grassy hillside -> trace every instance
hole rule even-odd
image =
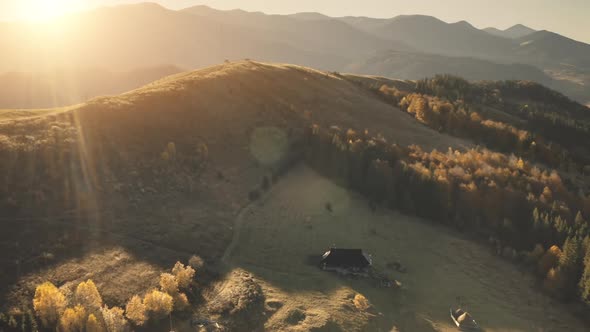
[[[158,265],[169,266],[171,260],[197,253],[213,263],[219,256],[229,241],[234,214],[248,201],[249,193],[260,189],[264,177],[281,174],[310,120],[327,125],[338,125],[344,128],[356,125],[377,129],[390,139],[409,144],[415,142],[431,148],[468,147],[470,143],[444,135],[423,126],[382,101],[369,91],[338,76],[297,66],[266,64],[246,61],[225,64],[169,77],[118,97],[104,97],[67,109],[44,111],[3,111],[0,126],[0,153],[5,162],[0,166],[3,225],[12,232],[3,232],[1,242],[4,247],[1,265],[15,272],[3,276],[4,295],[19,276],[29,271],[58,268],[63,260],[83,256],[96,250],[108,250],[114,246],[124,248],[125,252]],[[51,280],[64,282],[79,275],[55,274]],[[117,303],[124,302],[126,292],[112,298]],[[31,289],[22,285],[18,288],[30,296]],[[51,254],[52,259],[46,262],[44,254]]]
[[[294,192],[271,189],[294,164],[304,159],[338,184],[359,183],[381,188],[380,196],[395,191],[397,199],[380,203],[371,191],[358,190],[372,199],[368,207],[378,204],[428,218],[441,211],[438,222],[457,221],[460,229],[469,230],[470,221],[510,229],[497,236],[502,245],[528,252],[532,248],[513,246],[511,241],[520,235],[522,220],[503,214],[507,209],[479,202],[474,187],[496,181],[500,195],[492,197],[520,206],[516,217],[530,205],[520,191],[531,191],[543,217],[560,226],[559,231],[548,233],[542,244],[564,245],[556,240],[568,235],[565,224],[587,201],[588,181],[580,172],[579,158],[571,170],[561,165],[565,159],[553,149],[541,150],[558,139],[551,131],[538,131],[528,125],[561,107],[566,115],[585,121],[585,108],[560,95],[537,85],[498,82],[478,86],[456,78],[426,80],[418,83],[370,76],[341,75],[293,65],[239,61],[173,75],[116,97],[102,97],[68,108],[48,110],[1,110],[0,133],[0,220],[7,231],[0,233],[0,266],[9,273],[0,275],[2,310],[16,317],[25,317],[36,287],[48,279],[68,295],[79,282],[93,278],[106,304],[122,306],[135,294],[142,296],[158,284],[158,274],[196,254],[206,261],[186,292],[196,314],[220,321],[228,329],[249,331],[264,327],[277,330],[304,330],[314,328],[341,330],[370,330],[376,326],[402,329],[437,328],[420,314],[440,320],[446,315],[450,291],[436,303],[420,300],[404,310],[380,315],[390,309],[389,297],[362,282],[333,281],[332,276],[318,276],[314,267],[306,266],[302,275],[336,287],[323,289],[289,288],[280,277],[285,271],[296,286],[298,274],[275,264],[283,258],[301,268],[303,244],[284,237],[283,230],[298,220],[307,225],[292,234],[308,233],[314,252],[356,232],[340,233],[331,239],[325,234],[334,220],[319,216],[318,226],[307,221],[308,212],[316,214],[332,200],[332,211],[343,211],[348,201],[301,192],[302,186],[313,191],[312,183],[328,183],[313,177],[295,178]],[[396,227],[403,229],[410,223],[403,222],[372,231],[349,244],[379,250]],[[428,179],[444,179],[444,175],[461,177],[447,204],[438,204],[440,186],[428,187]],[[391,178],[376,180],[373,165],[384,165],[395,156],[397,184],[391,187]],[[514,146],[512,127],[543,138],[535,149],[530,141]],[[314,206],[276,207],[283,200],[266,200],[282,193],[291,201],[294,195]],[[416,273],[407,283],[419,288],[430,276],[427,270],[408,263]],[[357,292],[367,295],[374,307],[360,309],[353,303]],[[365,218],[366,211],[359,213],[357,230],[384,221]],[[492,178],[472,171],[482,161],[493,166]],[[189,314],[178,308],[173,321],[187,328]],[[522,114],[520,108],[510,108],[523,103],[548,105]],[[289,246],[270,249],[256,235],[283,243]],[[394,293],[402,307],[404,295],[426,297],[422,291]],[[554,325],[576,328],[578,323],[568,316]],[[497,296],[497,288],[478,288],[474,294]],[[551,119],[573,131],[574,124],[552,115]],[[512,317],[509,328],[521,329],[524,319]],[[547,152],[557,166],[553,166],[533,152]],[[571,209],[551,212],[552,200]],[[503,119],[505,126],[472,127]],[[443,113],[461,120],[430,122],[442,119]],[[516,291],[515,299],[530,290],[525,286]],[[399,101],[402,96],[416,101],[414,106]],[[536,293],[530,301],[550,301]],[[255,248],[261,248],[259,261],[252,258]],[[399,148],[388,150],[386,142],[396,142]],[[538,317],[536,306],[525,317]],[[350,193],[331,185],[327,189],[343,193]],[[464,278],[474,286],[477,275]],[[266,222],[276,225],[257,232]],[[558,143],[569,149],[569,138]],[[483,150],[476,144],[487,144],[491,150]],[[472,216],[480,211],[486,215],[478,219]],[[489,234],[487,226],[476,234]],[[385,236],[377,244],[371,237]],[[543,186],[549,186],[552,194],[545,193]],[[496,136],[503,145],[493,145]],[[509,284],[512,277],[497,282]]]

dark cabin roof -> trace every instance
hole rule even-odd
[[[325,264],[329,267],[352,268],[365,268],[371,265],[371,261],[370,257],[363,253],[362,249],[342,249],[332,248],[322,256],[321,264]]]

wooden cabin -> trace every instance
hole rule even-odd
[[[320,262],[320,267],[324,270],[337,272],[343,274],[348,274],[367,275],[372,263],[371,255],[364,253],[362,249],[348,249],[332,248],[325,253],[324,254]]]

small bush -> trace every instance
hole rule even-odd
[[[542,245],[540,244],[536,244],[534,248],[531,252],[530,254],[531,258],[535,260],[536,261],[540,260],[544,253],[545,252]]]
[[[198,256],[194,255],[189,259],[188,263],[193,269],[198,270],[204,267],[204,262],[202,258]]]
[[[332,212],[333,212],[332,204],[329,202],[328,201],[325,205],[325,209],[331,213]]]
[[[85,282],[81,282],[77,287],[74,296],[75,303],[80,305],[86,308],[91,311],[98,311],[102,306],[102,299],[100,294],[96,286],[93,281],[89,279]]]
[[[146,308],[140,297],[138,295],[134,295],[128,302],[126,306],[125,314],[127,318],[135,325],[140,326],[144,324],[147,319],[146,314]]]
[[[550,247],[545,254],[544,254],[539,262],[538,267],[539,274],[542,276],[546,276],[552,268],[556,267],[562,254],[561,250],[558,246],[554,245],[555,246]]]
[[[33,306],[36,314],[39,318],[43,326],[48,328],[53,327],[57,324],[59,318],[65,309],[66,303],[65,296],[50,282],[45,282],[36,288],[36,289],[33,301]]]
[[[83,332],[87,321],[87,314],[85,308],[77,304],[74,308],[67,308],[62,315],[60,319],[60,330],[64,332]]]
[[[551,268],[548,272],[546,277],[543,282],[544,289],[550,293],[555,296],[561,296],[560,292],[563,287],[564,279],[564,274],[560,269],[556,268]]]
[[[169,294],[161,292],[157,290],[153,290],[145,296],[143,302],[147,311],[152,318],[159,319],[165,317],[171,313],[173,308],[173,298]]]
[[[192,280],[195,274],[195,270],[189,266],[184,266],[181,262],[176,262],[175,266],[173,267],[172,272],[176,279],[178,285],[181,289],[185,289],[189,287]]]
[[[366,297],[361,294],[356,294],[353,300],[353,303],[358,310],[365,311],[370,307],[369,301],[366,298]]]

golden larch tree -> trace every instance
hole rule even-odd
[[[35,293],[33,301],[33,306],[36,314],[44,327],[54,327],[57,323],[66,306],[66,300],[64,294],[54,285],[50,282],[45,282],[37,287]]]

